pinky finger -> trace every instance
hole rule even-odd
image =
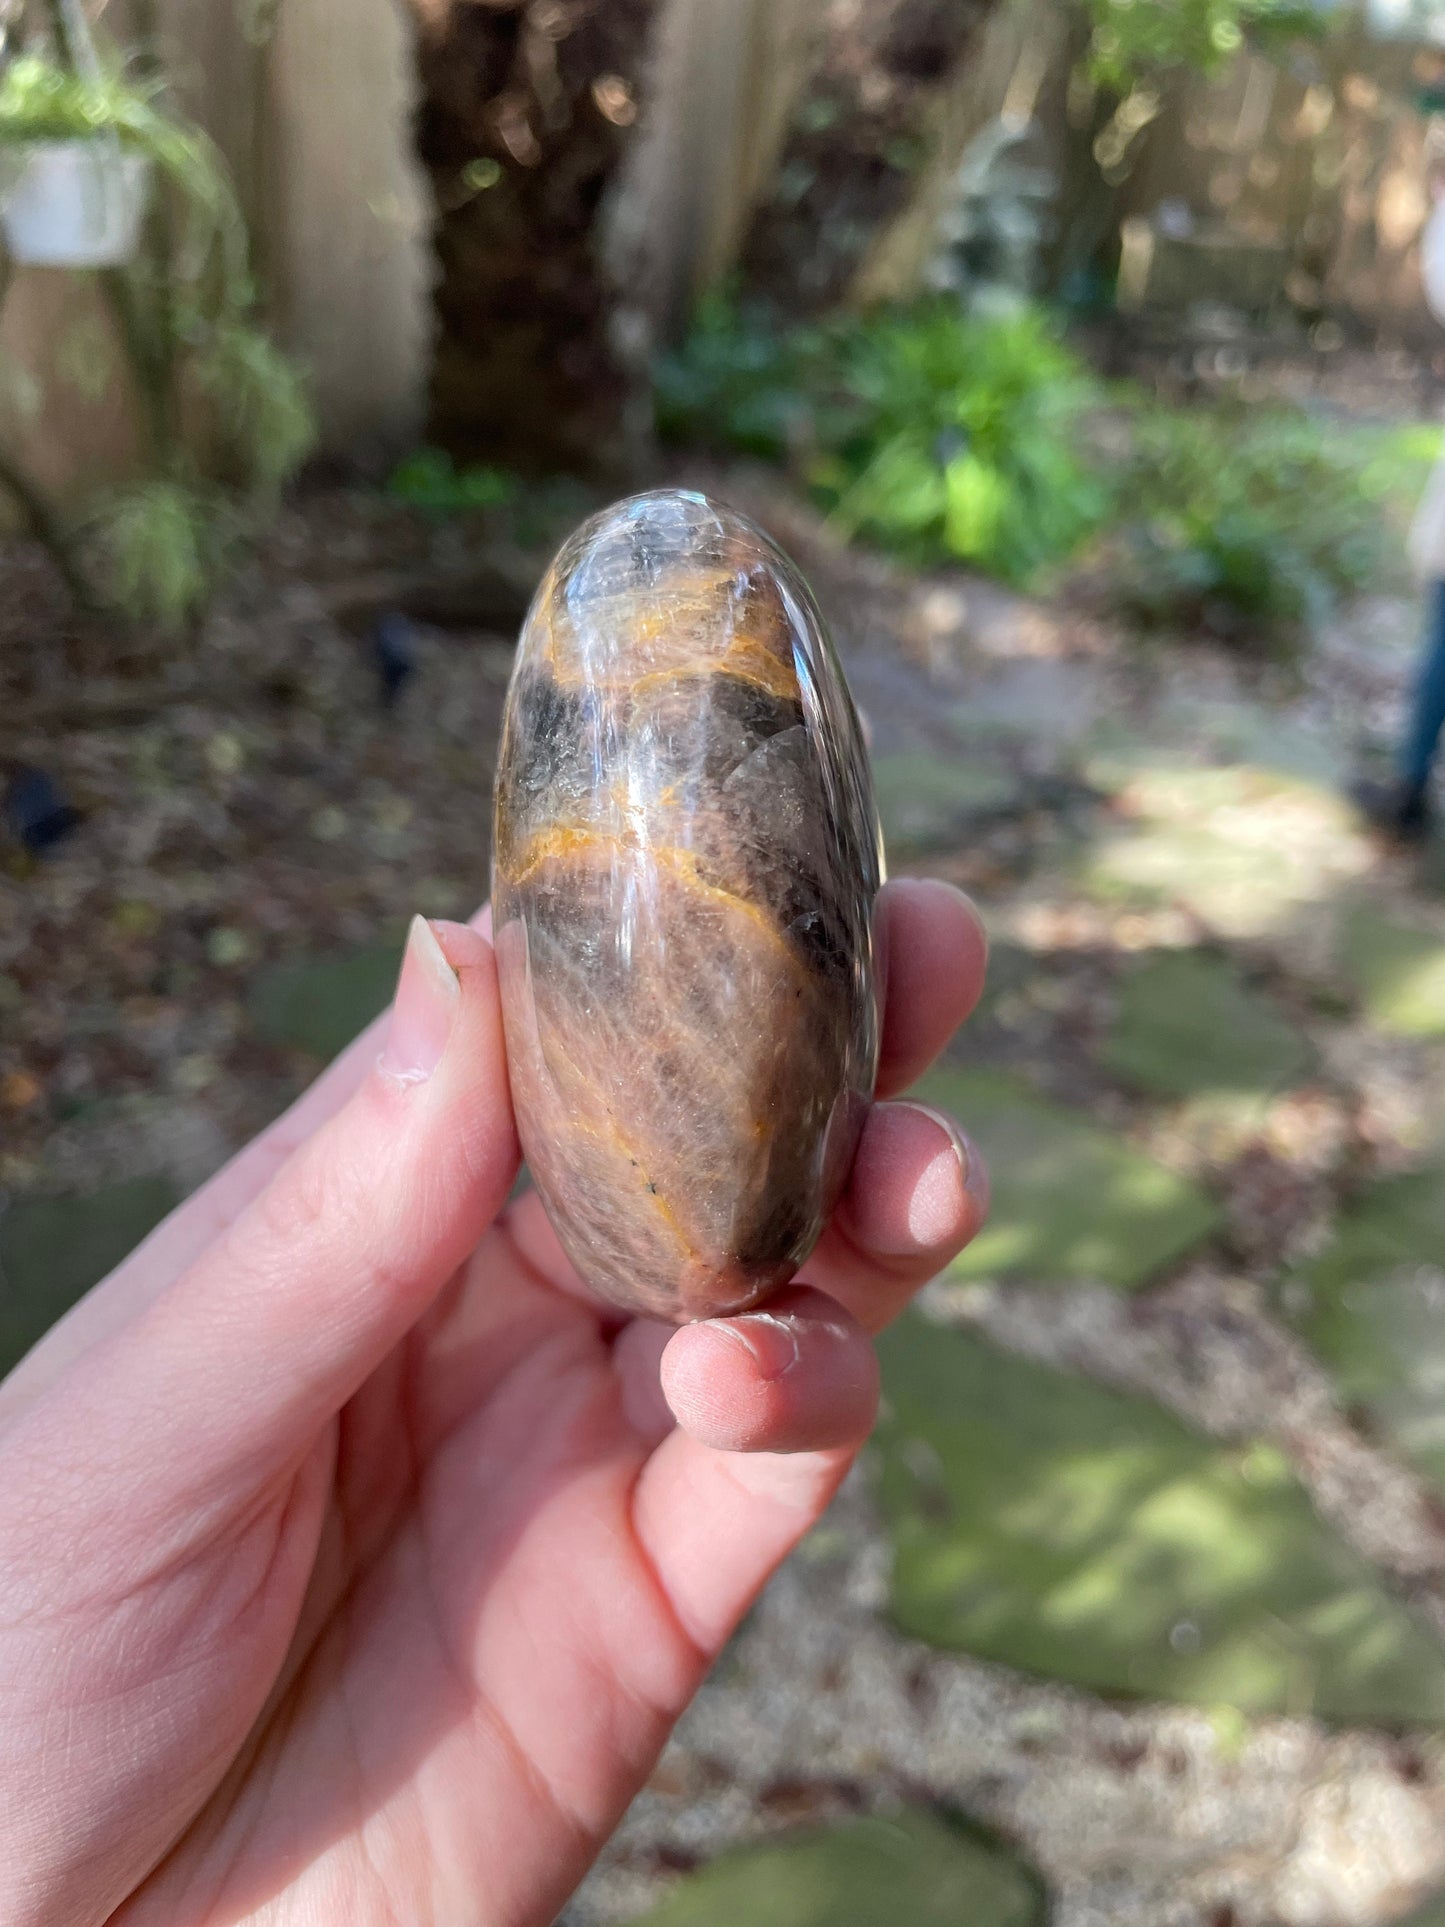
[[[663,1352],[661,1376],[664,1395],[680,1427],[699,1443],[722,1451],[792,1453],[855,1445],[865,1438],[876,1416],[879,1382],[877,1360],[866,1333],[854,1317],[824,1292],[797,1286],[773,1300],[765,1311],[702,1321],[678,1329]]]

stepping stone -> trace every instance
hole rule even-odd
[[[919,1927],[1041,1927],[1046,1913],[1035,1879],[1001,1849],[926,1811],[910,1811],[893,1818],[867,1817],[833,1828],[811,1830],[726,1852],[683,1880],[635,1927],[807,1927],[877,1927],[888,1921]]]
[[[384,1009],[393,995],[401,953],[399,945],[380,945],[346,954],[314,957],[276,965],[258,974],[247,1000],[256,1033],[265,1040],[306,1051],[322,1060],[330,1060]]]
[[[1161,751],[1178,746],[1177,770],[1213,777],[1244,771],[1241,788],[1261,782],[1309,785],[1332,797],[1344,788],[1351,771],[1333,741],[1283,719],[1277,710],[1245,702],[1204,698],[1192,690],[1167,699],[1144,719],[1106,712],[1092,723],[1082,746],[1081,769],[1087,780],[1106,793],[1126,790],[1139,775],[1160,769]]]
[[[1189,1097],[1218,1092],[1271,1094],[1305,1074],[1314,1059],[1308,1040],[1266,998],[1248,989],[1235,969],[1223,958],[1196,951],[1161,951],[1131,971],[1123,983],[1116,1020],[1101,1056],[1102,1065],[1122,1082],[1165,1097]]]
[[[1394,1035],[1432,1038],[1445,1037],[1445,938],[1387,919],[1368,909],[1358,909],[1345,921],[1342,944],[1342,963],[1370,1021],[1380,1029]]]
[[[1369,1430],[1445,1491],[1445,1170],[1429,1170],[1378,1184],[1345,1214],[1329,1247],[1297,1275],[1308,1290],[1308,1302],[1297,1318],[1301,1331],[1328,1368],[1344,1402],[1362,1412]]]
[[[1285,719],[1275,708],[1229,699],[1201,699],[1196,690],[1166,696],[1157,727],[1162,738],[1176,737],[1213,763],[1229,765],[1243,764],[1325,787],[1343,786],[1349,772],[1334,742]]]
[[[1094,664],[1051,657],[1031,657],[1011,652],[992,661],[983,677],[973,683],[966,701],[950,707],[949,725],[962,744],[1010,738],[1036,746],[1060,747],[1085,741],[1096,727],[1104,705]]]
[[[9,1370],[77,1300],[128,1254],[180,1200],[174,1187],[164,1178],[143,1178],[109,1186],[87,1195],[28,1199],[11,1206],[0,1218],[0,1376]]]
[[[1199,1438],[1162,1409],[999,1350],[966,1331],[931,1326],[914,1313],[881,1339],[885,1396],[878,1494],[895,1548],[890,1612],[902,1631],[913,1637],[1104,1693],[1231,1706],[1251,1715],[1279,1713],[1391,1725],[1445,1721],[1445,1653],[1361,1559],[1324,1528],[1280,1453],[1264,1445],[1225,1446]]]
[[[950,846],[971,821],[1008,810],[1018,797],[1018,782],[1008,773],[985,763],[972,750],[950,759],[923,753],[901,753],[875,758],[873,765],[874,780],[888,851],[933,851]]]
[[[1201,1189],[1076,1114],[1035,1096],[1023,1085],[1001,1073],[942,1069],[929,1074],[912,1093],[956,1115],[979,1146],[991,1172],[992,1204],[988,1225],[949,1268],[949,1278],[972,1281],[1018,1275],[1041,1281],[1098,1281],[1128,1290],[1142,1285],[1213,1233],[1223,1216]]]
[[[1081,882],[1101,895],[1178,904],[1227,939],[1266,935],[1288,925],[1304,909],[1326,899],[1369,864],[1369,854],[1342,799],[1329,792],[1251,765],[1221,769],[1151,768],[1138,771],[1120,788],[1119,799],[1131,819],[1106,834],[1084,865]]]

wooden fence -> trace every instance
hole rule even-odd
[[[313,372],[325,447],[347,453],[402,445],[420,423],[430,343],[428,204],[411,146],[414,76],[407,0],[279,0],[269,39],[249,41],[242,22],[267,18],[267,8],[228,0],[159,0],[168,54],[189,104],[232,161],[255,226],[281,338]],[[1170,200],[1286,256],[1291,298],[1393,337],[1436,340],[1421,299],[1416,254],[1425,209],[1424,160],[1431,131],[1412,103],[1409,55],[1376,46],[1342,46],[1279,68],[1243,55],[1219,81],[1185,86],[1166,102],[1122,198],[1124,212],[1145,213]],[[659,13],[653,85],[607,228],[641,346],[672,326],[732,262],[833,9],[853,0],[666,0]],[[64,496],[123,471],[133,456],[136,429],[121,384],[99,382],[108,322],[83,280],[40,269],[17,274],[0,317],[0,434],[45,487]],[[1056,66],[1064,44],[1055,0],[1020,0],[995,12],[974,65],[940,113],[932,162],[921,172],[913,206],[875,243],[855,290],[861,298],[907,293],[918,281],[938,200],[969,139],[997,111],[1026,114],[1061,97]],[[123,39],[123,0],[112,0],[107,24]]]

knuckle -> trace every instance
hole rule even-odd
[[[328,1254],[366,1248],[361,1240],[368,1209],[368,1188],[331,1150],[324,1137],[301,1148],[257,1199],[254,1221],[238,1220],[233,1253],[263,1276],[282,1278],[295,1275],[296,1267],[313,1268],[321,1279],[333,1268],[324,1263]]]
[[[306,1146],[289,1161],[260,1196],[261,1227],[268,1239],[283,1247],[309,1243],[335,1219],[337,1205],[336,1188],[327,1160],[316,1155],[313,1146]]]

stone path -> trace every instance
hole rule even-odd
[[[873,721],[892,866],[953,876],[982,902],[995,943],[991,990],[978,1019],[922,1090],[968,1120],[996,1175],[991,1225],[884,1345],[885,1416],[875,1449],[842,1503],[754,1615],[566,1921],[711,1920],[786,1850],[848,1866],[858,1808],[909,1826],[921,1811],[988,1821],[1044,1883],[1055,1927],[1376,1927],[1402,1919],[1445,1874],[1445,1495],[1445,1197],[1445,913],[1435,872],[1377,851],[1338,798],[1362,712],[1386,720],[1406,652],[1343,634],[1327,639],[1303,689],[1268,688],[1215,657],[1129,661],[1094,634],[960,584],[899,589],[867,565],[824,556],[815,571],[850,570],[854,683]],[[984,1926],[1016,1916],[980,1891],[955,1917]]]
[[[1445,1872],[1445,868],[1380,853],[1338,799],[1361,730],[1383,729],[1401,677],[1409,614],[1376,608],[1324,641],[1301,686],[1270,685],[1217,655],[1132,656],[1088,625],[963,581],[904,582],[875,562],[836,555],[776,503],[763,512],[810,559],[824,605],[846,612],[850,674],[872,721],[892,868],[951,876],[975,891],[995,942],[986,1004],[924,1089],[962,1114],[992,1162],[995,1202],[990,1226],[884,1346],[886,1412],[878,1443],[838,1506],[757,1607],[595,1872],[564,1915],[568,1926],[966,1921],[980,1927],[1365,1927],[1445,1921],[1445,1902],[1415,1916]],[[75,1121],[51,1137],[47,1178],[0,1217],[0,1356],[13,1357],[164,1210],[227,1128],[201,1084],[121,1145]],[[396,947],[353,944],[247,968],[231,1022],[251,1046],[315,1068],[385,1001]]]

